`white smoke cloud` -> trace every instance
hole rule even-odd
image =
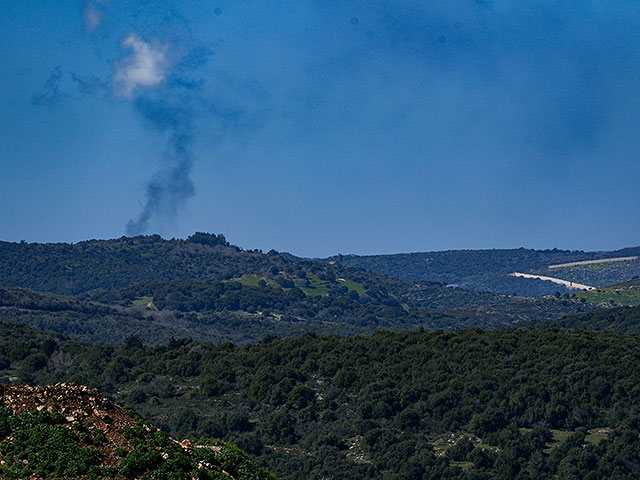
[[[155,87],[164,81],[169,72],[171,65],[168,46],[156,43],[149,43],[139,38],[136,34],[132,33],[122,42],[123,49],[132,50],[129,55],[116,64],[116,69],[113,79],[114,90],[118,95],[131,96],[134,90],[139,87],[148,88]]]
[[[98,8],[94,2],[87,2],[83,9],[83,17],[84,29],[85,33],[90,34],[94,32],[98,28],[101,26],[104,15],[102,11],[98,9]]]

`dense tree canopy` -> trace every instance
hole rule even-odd
[[[640,424],[640,337],[567,330],[488,332],[476,329],[451,332],[379,332],[368,338],[317,337],[312,334],[289,340],[268,339],[262,343],[238,347],[228,343],[216,346],[175,339],[169,346],[146,347],[136,342],[121,346],[81,344],[2,323],[2,376],[42,382],[64,379],[92,385],[114,393],[175,435],[221,436],[253,454],[281,478],[315,478],[328,474],[341,478],[515,478],[637,478]]]

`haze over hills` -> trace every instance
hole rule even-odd
[[[505,249],[483,250],[457,250],[360,256],[356,255],[341,255],[341,263],[397,278],[416,281],[436,281],[454,285],[470,290],[529,296],[549,295],[559,291],[563,293],[568,290],[562,286],[548,281],[510,277],[510,273],[519,272],[543,275],[598,287],[625,282],[640,274],[640,260],[633,258],[625,261],[578,265],[549,269],[553,265],[603,259],[636,257],[640,255],[640,247],[631,247],[613,251],[596,251],[592,252],[559,250]],[[335,256],[328,260],[335,260]]]

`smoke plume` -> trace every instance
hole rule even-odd
[[[212,107],[202,90],[204,82],[202,78],[192,77],[190,73],[203,67],[214,53],[210,48],[194,41],[188,25],[182,25],[182,30],[177,26],[184,23],[184,19],[172,11],[162,15],[162,21],[173,27],[163,33],[163,37],[149,37],[134,31],[129,32],[120,43],[121,57],[112,63],[112,74],[108,79],[89,74],[83,76],[69,71],[75,89],[84,97],[110,91],[109,98],[129,101],[147,128],[163,135],[166,140],[166,147],[159,161],[159,167],[145,186],[142,208],[139,214],[126,223],[126,235],[139,235],[156,226],[153,222],[175,218],[188,199],[194,195],[194,186],[191,176],[194,160],[193,148],[194,140],[193,120],[197,112],[216,119],[216,126],[213,130],[221,129],[218,123],[223,124],[232,120]],[[63,98],[73,98],[61,91],[62,70],[59,65],[52,71],[41,90],[32,95],[32,105],[49,107],[57,105]],[[102,27],[108,5],[108,0],[85,0],[82,9],[84,34],[91,35]]]
[[[57,105],[65,95],[58,90],[62,75],[60,66],[56,66],[49,76],[42,90],[32,96],[31,100],[32,106],[51,107]]]
[[[132,219],[127,223],[126,230],[127,235],[138,235],[147,231],[151,219],[158,216],[173,217],[183,207],[187,199],[194,195],[194,187],[190,175],[193,164],[192,145],[193,141],[192,128],[192,112],[189,108],[171,103],[163,99],[152,100],[146,97],[138,97],[133,104],[136,110],[150,128],[168,134],[167,147],[164,156],[164,167],[154,175],[153,179],[147,184],[145,193],[146,199],[142,211],[136,219]]]

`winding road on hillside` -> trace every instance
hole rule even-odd
[[[533,279],[537,279],[546,281],[550,281],[557,284],[562,285],[569,289],[578,290],[595,290],[596,287],[586,285],[552,277],[517,272],[509,273],[510,276],[528,278]]]

